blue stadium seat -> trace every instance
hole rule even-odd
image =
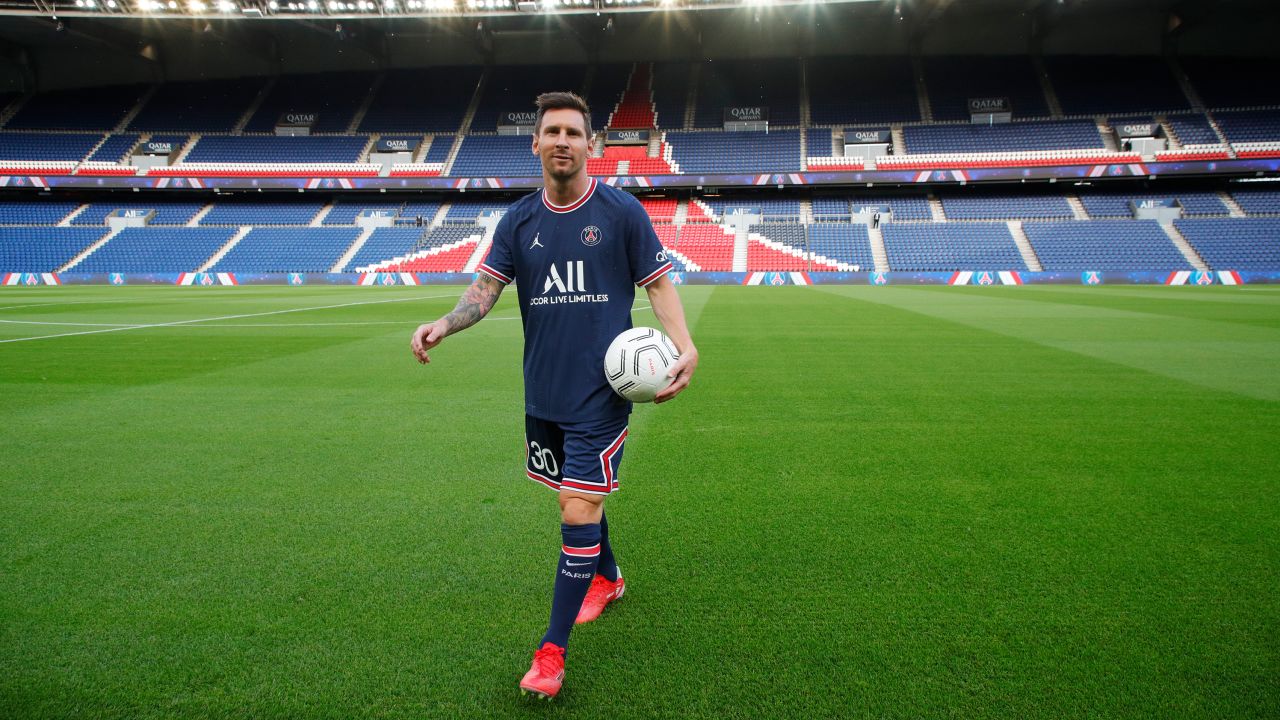
[[[811,225],[808,229],[810,251],[814,254],[868,270],[874,268],[874,260],[871,250],[868,231],[865,225],[842,222],[824,222]]]
[[[670,131],[665,138],[671,147],[672,159],[683,173],[750,173],[795,172],[800,170],[800,135],[798,130],[779,130],[766,133],[760,132]]]
[[[1046,271],[1103,271],[1180,270],[1192,268],[1155,220],[1091,220],[1047,223],[1024,223],[1023,228],[1039,260]]]
[[[323,201],[292,202],[280,202],[262,201],[254,202],[232,201],[219,201],[200,221],[200,226],[289,225],[307,225],[323,207]]]
[[[55,225],[78,207],[80,203],[72,201],[37,200],[33,201],[11,200],[0,203],[0,225]]]
[[[74,267],[74,272],[97,273],[124,272],[141,273],[164,272],[190,272],[197,269],[231,238],[235,231],[231,228],[126,228]]]
[[[1073,214],[1070,206],[1062,196],[1049,195],[960,196],[956,195],[939,195],[946,218],[950,220],[974,220],[1072,218]]]
[[[1105,149],[1095,123],[1090,121],[1057,121],[1053,122],[1030,122],[987,125],[969,124],[922,126],[909,126],[903,129],[904,140],[909,153],[916,154],[973,153],[1036,151],[1082,149]]]
[[[369,139],[365,136],[316,136],[294,137],[254,136],[206,136],[197,141],[184,160],[188,163],[357,163]]]
[[[891,223],[883,227],[884,241],[890,267],[894,270],[911,271],[1001,270],[1027,270],[1026,266],[1005,223],[976,223]]]
[[[0,273],[17,272],[52,272],[68,262],[83,250],[99,240],[106,232],[105,228],[17,227],[0,227]]]
[[[1280,218],[1214,218],[1210,219],[1186,219],[1175,221],[1175,225],[1182,234],[1211,268],[1223,270],[1280,270]]]
[[[255,228],[239,241],[211,270],[217,272],[327,272],[359,236],[357,228]]]

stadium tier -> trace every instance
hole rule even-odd
[[[390,213],[398,219],[404,204],[400,202],[387,202],[371,201],[363,202],[354,199],[350,201],[342,201],[334,203],[329,212],[324,215],[322,222],[323,226],[349,226],[357,224],[357,219],[365,210],[383,213]]]
[[[229,241],[235,232],[233,228],[124,228],[72,268],[71,272],[96,273],[123,272],[128,273],[177,273],[194,271],[209,259],[215,252]]]
[[[585,97],[591,110],[591,121],[593,130],[597,131],[605,129],[609,125],[609,121],[628,86],[628,82],[632,74],[633,64],[604,64],[597,67],[590,86],[590,91]],[[652,125],[638,125],[637,127],[652,127]],[[647,63],[643,67],[648,68]]]
[[[1095,123],[1088,121],[1060,121],[1056,122],[1013,123],[987,125],[967,124],[905,127],[903,132],[908,154],[982,153],[1095,149],[1100,151],[1105,149],[1102,138]]]
[[[324,207],[324,203],[318,200],[309,202],[272,202],[260,201],[250,202],[236,201],[218,202],[214,204],[211,210],[200,219],[199,225],[206,226],[229,225],[233,226],[308,225]]]
[[[665,135],[670,146],[670,159],[683,173],[716,172],[737,173],[794,172],[800,169],[800,133],[794,129],[763,133],[746,131],[726,132],[697,132],[671,131]]]
[[[1073,56],[1045,56],[1044,63],[1065,115],[1099,115],[1190,110],[1190,105],[1165,58],[1136,56]]]
[[[310,75],[281,75],[243,130],[247,132],[273,132],[279,118],[290,113],[316,114],[315,123],[310,130],[317,133],[345,133],[359,107],[363,103],[374,83],[376,77],[371,73],[326,73]],[[330,158],[329,162],[343,161]]]
[[[691,66],[687,63],[654,63],[652,73],[652,85],[653,99],[656,112],[656,126],[665,129],[679,129],[685,127],[685,112],[688,93],[687,89]]]
[[[541,175],[541,165],[537,157],[531,153],[531,138],[527,136],[472,135],[464,138],[453,165],[452,175],[492,177],[508,175],[529,177]]]
[[[883,228],[884,242],[890,267],[896,270],[925,271],[939,271],[959,269],[1028,269],[1005,223],[976,223],[943,223],[889,224]]]
[[[1044,269],[1050,271],[1117,270],[1122,271],[1149,270],[1191,270],[1190,265],[1156,221],[1097,220],[1044,223],[1024,222],[1023,229]]]
[[[1132,218],[1134,214],[1134,203],[1155,200],[1174,200],[1183,208],[1183,213],[1187,215],[1226,215],[1228,210],[1219,196],[1213,193],[1201,192],[1171,191],[1166,193],[1154,192],[1127,193],[1123,192],[1097,192],[1081,193],[1079,197],[1090,218]]]
[[[129,130],[143,132],[231,132],[266,84],[262,78],[241,78],[226,80],[214,80],[168,83],[161,85],[129,124]]]
[[[328,272],[360,234],[355,228],[255,228],[237,242],[210,270],[216,272],[251,272],[274,273],[299,272]]]
[[[1072,209],[1063,196],[1010,195],[1006,196],[967,196],[941,195],[940,200],[947,220],[977,220],[1059,218],[1064,219],[1073,217]]]
[[[818,256],[864,270],[869,270],[875,268],[875,263],[871,248],[868,228],[864,225],[856,225],[845,222],[816,223],[809,227],[809,251]]]
[[[895,122],[920,121],[920,105],[910,62],[907,58],[845,57],[808,59],[806,76],[809,92],[811,123],[818,125],[860,125]]]
[[[996,98],[1007,98],[1014,118],[1046,117],[1050,115],[1042,88],[1033,63],[1029,57],[960,56],[961,57],[929,58],[923,64],[927,89],[934,119],[968,121],[971,115],[968,103],[969,99]]]
[[[1275,270],[1280,268],[1280,218],[1206,218],[1177,220],[1173,223],[1211,268],[1241,270]]]
[[[119,162],[125,159],[127,153],[139,142],[140,136],[136,134],[112,134],[98,146],[87,159],[91,161]]]
[[[481,68],[473,67],[441,67],[422,70],[399,70],[389,71],[378,88],[359,126],[359,132],[453,133],[460,127],[464,114],[481,76]],[[443,158],[434,161],[428,158],[427,162],[444,162]]]
[[[234,136],[204,136],[196,142],[184,160],[188,163],[353,163],[359,160],[368,141],[367,136],[312,136],[298,137]]]
[[[141,85],[130,85],[69,89],[37,94],[30,97],[23,103],[18,111],[3,127],[12,130],[41,130],[92,131],[105,132],[116,126],[137,103],[147,89]]]
[[[1223,109],[1253,106],[1280,106],[1280,89],[1274,81],[1274,66],[1269,63],[1246,58],[1193,56],[1180,58],[1180,64],[1198,92],[1205,105],[1212,109]]]
[[[0,272],[53,272],[72,260],[75,256],[100,239],[107,231],[103,228],[25,227],[0,227]]]
[[[694,126],[698,128],[723,128],[726,109],[736,107],[762,107],[768,109],[770,127],[786,127],[799,125],[800,98],[800,66],[796,60],[761,60],[757,61],[707,61],[698,68],[697,104],[694,113]]]
[[[377,260],[371,260],[374,254],[359,253],[367,259],[351,263],[347,267],[359,271],[419,272],[461,272],[474,254],[484,232],[476,225],[445,225],[423,233],[420,229],[414,247],[407,252],[383,257]],[[394,236],[386,235],[383,242],[398,245],[409,239],[407,235]],[[394,252],[395,248],[391,247],[386,252]]]
[[[1272,110],[1250,110],[1248,111],[1227,111],[1215,113],[1215,117],[1228,141],[1233,144],[1254,143],[1274,143],[1280,141],[1280,111]]]
[[[103,139],[103,134],[65,133],[0,133],[0,160],[77,162],[85,158]]]
[[[535,113],[534,100],[540,93],[567,90],[580,91],[585,81],[586,69],[585,65],[542,65],[538,66],[497,66],[490,69],[484,88],[471,125],[472,132],[496,132],[500,114],[515,112],[526,113]]]
[[[0,203],[0,225],[55,225],[61,221],[80,205],[76,202],[39,200],[35,201],[14,200]]]
[[[1246,214],[1251,215],[1280,215],[1280,190],[1237,190],[1232,192],[1232,196]]]
[[[1194,145],[1221,145],[1220,140],[1206,117],[1201,114],[1190,114],[1186,115],[1169,115],[1168,122],[1176,138],[1183,146]]]

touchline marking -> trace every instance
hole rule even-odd
[[[187,325],[199,323],[267,316],[300,312],[366,305],[448,298],[454,295],[428,296],[365,301],[329,305],[286,309],[282,310],[175,321],[163,323],[132,325],[20,338],[0,339],[0,344],[64,337],[118,332],[130,330]]]

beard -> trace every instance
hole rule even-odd
[[[567,180],[572,178],[578,174],[584,166],[584,162],[580,161],[570,160],[567,167],[559,165],[554,157],[550,157],[544,164],[544,169],[549,176],[558,180]]]

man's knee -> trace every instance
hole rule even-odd
[[[571,525],[579,525],[599,523],[602,516],[605,496],[566,491],[562,490],[559,497],[562,519],[563,523]]]

